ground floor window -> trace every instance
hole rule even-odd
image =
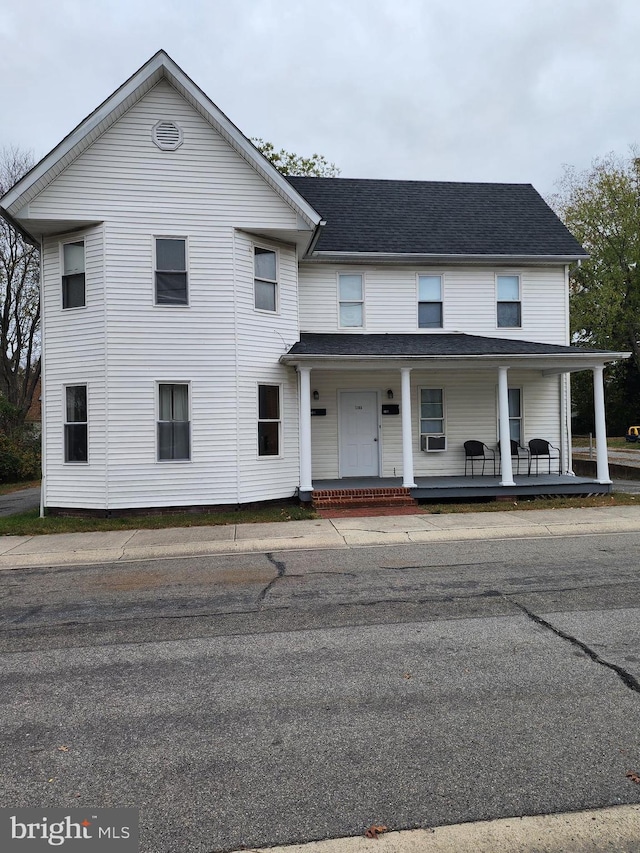
[[[520,388],[508,388],[508,395],[509,420],[510,434],[510,438],[521,444],[522,432],[522,394]]]
[[[419,390],[420,398],[420,442],[421,450],[430,451],[441,451],[446,450],[445,417],[444,406],[444,390],[440,388],[423,388]]]
[[[190,454],[189,386],[185,383],[175,384],[160,383],[158,387],[159,391],[158,397],[159,407],[157,428],[158,442],[158,461],[175,460],[190,460]]]
[[[280,387],[276,385],[262,385],[258,385],[258,456],[278,456],[280,452],[280,431],[281,427],[280,404]]]
[[[88,422],[87,399],[87,385],[74,385],[65,387],[65,412],[64,435],[65,462],[88,462]]]

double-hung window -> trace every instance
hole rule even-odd
[[[254,303],[256,310],[277,312],[278,306],[277,255],[275,251],[255,246],[254,251]]]
[[[420,442],[421,450],[430,451],[446,451],[445,415],[444,408],[444,390],[440,388],[421,388],[420,393]]]
[[[88,462],[88,426],[87,385],[74,385],[65,387],[65,408],[64,443],[65,463]]]
[[[418,328],[442,328],[443,324],[442,279],[442,275],[418,275]]]
[[[521,287],[520,276],[516,275],[498,275],[496,280],[497,294],[497,326],[500,328],[517,328],[521,327]]]
[[[155,301],[157,305],[179,306],[188,304],[187,277],[187,263],[186,238],[158,237],[155,240]]]
[[[338,274],[339,308],[339,327],[344,328],[360,328],[364,326],[364,289],[363,274]]]
[[[86,305],[85,284],[85,246],[84,241],[63,243],[62,249],[63,263],[62,286],[62,305],[63,309],[82,307]]]
[[[510,434],[510,438],[521,444],[522,434],[522,396],[520,388],[508,388],[508,395],[509,423]]]
[[[158,461],[177,460],[190,460],[190,454],[189,386],[185,383],[175,384],[161,383],[158,387],[158,400],[159,406],[157,427],[158,453]]]
[[[280,430],[281,426],[280,407],[280,386],[259,384],[258,389],[258,456],[278,456],[280,451]]]

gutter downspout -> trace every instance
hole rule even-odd
[[[41,482],[39,515],[40,519],[45,517],[46,462],[46,397],[45,364],[45,325],[44,282],[44,240],[41,236],[39,247],[40,255],[40,277],[39,288],[40,310],[41,357],[41,374],[40,378],[41,394]]]

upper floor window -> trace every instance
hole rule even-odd
[[[175,460],[190,460],[189,388],[187,383],[173,384],[167,384],[163,383],[158,386],[159,391],[158,400],[159,404],[158,421],[158,461]]]
[[[280,443],[280,387],[276,385],[259,385],[258,386],[258,456],[278,456]]]
[[[65,408],[64,441],[65,462],[88,462],[88,423],[87,400],[87,385],[74,385],[65,387]]]
[[[275,251],[255,246],[254,251],[254,306],[258,310],[277,312],[277,256]]]
[[[164,238],[157,237],[155,241],[155,300],[157,305],[188,305],[187,280],[187,265],[186,238]]]
[[[353,328],[364,327],[364,290],[362,274],[338,274],[339,303],[339,325],[343,328]]]
[[[442,275],[418,275],[418,328],[442,328],[443,324],[442,279]]]
[[[84,241],[63,243],[62,305],[63,309],[82,307],[86,305],[85,286],[85,252]]]
[[[517,328],[521,327],[521,309],[520,278],[518,275],[499,275],[497,278],[497,326],[507,328]]]

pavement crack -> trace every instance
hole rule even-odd
[[[273,564],[277,572],[276,576],[265,586],[258,596],[257,601],[259,605],[265,598],[272,588],[279,580],[285,576],[286,569],[286,565],[284,561],[276,560],[272,552],[267,552],[265,555],[269,561]]]
[[[574,636],[556,627],[551,623],[531,611],[512,596],[505,596],[506,599],[514,604],[531,620],[536,624],[549,630],[557,636],[567,641],[573,645],[581,649],[588,657],[596,663],[615,672],[627,688],[636,693],[640,693],[640,684],[634,676],[622,667],[619,666],[606,660],[585,643]]]

